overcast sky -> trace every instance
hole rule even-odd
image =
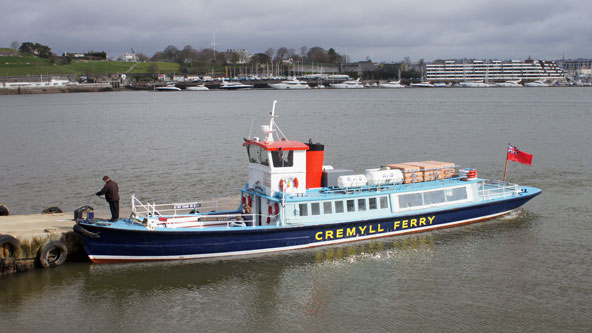
[[[209,48],[215,33],[217,51],[221,51],[231,48],[247,49],[250,53],[263,52],[269,48],[288,47],[300,51],[302,46],[332,48],[341,54],[347,54],[352,61],[364,60],[368,57],[374,61],[398,61],[406,57],[416,60],[422,58],[429,61],[439,58],[525,59],[530,56],[537,59],[592,58],[592,0],[393,0],[389,1],[359,0],[320,1],[250,0],[185,0],[103,0],[97,1],[63,0],[0,0],[0,47],[9,47],[14,40],[20,43],[28,41],[48,45],[54,53],[70,52],[105,51],[113,57],[133,49],[150,57],[170,44],[180,49],[187,45],[197,49]]]

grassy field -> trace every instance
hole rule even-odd
[[[152,62],[136,63],[112,61],[89,61],[83,60],[75,61],[69,64],[61,65],[53,64],[47,59],[29,55],[24,55],[20,56],[0,56],[0,76],[24,76],[28,75],[75,74],[85,75],[88,74],[114,74],[119,73],[148,74],[152,64],[156,65],[156,73],[173,73],[179,71],[179,64],[167,62]],[[134,63],[137,66],[133,67]]]

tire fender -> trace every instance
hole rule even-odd
[[[21,250],[20,243],[17,239],[12,236],[8,235],[0,235],[0,258],[5,259],[17,259],[20,254]]]
[[[68,250],[65,244],[61,241],[53,240],[45,243],[40,249],[38,258],[41,265],[46,268],[59,266],[65,262],[68,254]]]

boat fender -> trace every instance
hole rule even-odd
[[[99,233],[94,233],[89,231],[83,227],[79,224],[75,224],[73,228],[74,231],[79,233],[80,234],[89,238],[100,238]]]
[[[46,243],[40,248],[38,259],[41,266],[46,268],[50,267],[54,267],[58,266],[62,264],[66,261],[68,250],[65,244],[60,241],[54,240]]]
[[[12,236],[8,235],[0,235],[0,259],[8,259],[10,258],[15,259],[20,255],[21,246],[20,248],[20,243],[17,239]]]

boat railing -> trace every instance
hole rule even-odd
[[[484,180],[480,182],[479,187],[478,193],[480,197],[484,200],[490,200],[518,195],[520,193],[520,189],[518,185],[506,182],[493,180]]]
[[[255,214],[228,213],[230,214],[208,214],[189,216],[184,216],[161,218],[163,217],[157,219],[153,218],[146,220],[146,226],[150,229],[154,229],[155,227],[176,228],[194,228],[217,227],[224,227],[228,228],[239,227],[255,227],[254,220]]]
[[[170,215],[174,216],[194,213],[192,214],[198,213],[200,209],[206,211],[218,210],[218,201],[201,201],[178,203],[163,204],[149,203],[143,203],[132,193],[131,200],[131,205],[132,213],[136,218],[140,219],[153,216],[157,216]]]

